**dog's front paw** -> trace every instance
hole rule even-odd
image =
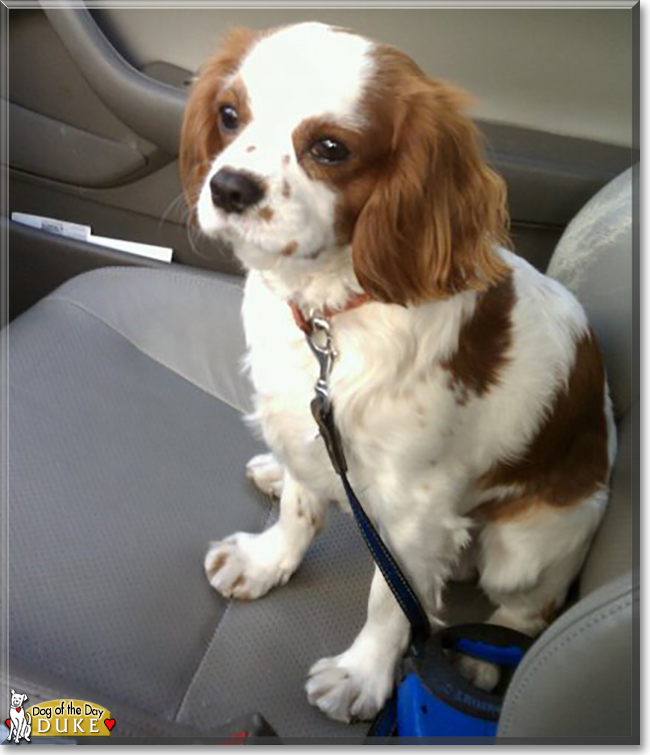
[[[207,578],[214,589],[226,598],[233,598],[241,600],[252,600],[265,595],[273,586],[286,583],[296,566],[287,558],[282,540],[273,528],[259,535],[244,533],[237,533],[226,539],[212,544],[206,555],[204,563]]]
[[[357,720],[370,720],[376,715],[390,695],[394,682],[393,669],[379,663],[371,665],[356,662],[349,652],[333,658],[323,658],[311,667],[306,685],[308,700],[330,718],[347,723]]]

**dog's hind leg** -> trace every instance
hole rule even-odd
[[[272,453],[268,453],[255,456],[246,464],[246,475],[256,486],[260,491],[275,498],[281,498],[284,482],[284,469]]]
[[[564,604],[569,587],[579,572],[588,549],[593,534],[605,510],[606,492],[600,491],[591,497],[571,506],[561,507],[542,504],[524,511],[511,519],[491,521],[481,532],[479,557],[480,585],[497,608],[487,622],[505,626],[535,637],[544,630]],[[464,675],[481,688],[491,690],[499,681],[499,669],[492,664],[464,657],[458,663]]]
[[[456,561],[453,565],[449,579],[453,582],[474,582],[478,577],[478,568],[477,564],[478,552],[478,543],[476,538],[473,538],[469,544],[460,552]]]
[[[31,737],[31,716],[27,713],[25,713],[25,717],[23,731],[22,737],[28,742],[31,742],[30,735]]]
[[[267,530],[259,534],[237,533],[224,540],[212,544],[206,555],[204,564],[207,577],[211,585],[224,597],[251,600],[266,594],[271,588],[279,584],[285,584],[297,568],[313,538],[323,525],[328,501],[319,497],[294,479],[285,470],[278,521]]]

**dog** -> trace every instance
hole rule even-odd
[[[609,477],[616,450],[611,403],[601,356],[584,311],[572,294],[509,250],[505,183],[485,162],[477,129],[465,112],[469,100],[461,90],[430,78],[403,52],[341,28],[307,22],[268,31],[232,30],[217,55],[205,63],[191,88],[181,134],[180,169],[185,192],[201,232],[229,243],[247,271],[242,311],[256,408],[249,418],[259,429],[271,452],[251,459],[246,472],[261,490],[280,497],[279,521],[261,534],[238,533],[209,547],[204,566],[212,587],[227,599],[254,600],[290,579],[322,524],[331,501],[348,506],[309,409],[319,369],[302,332],[314,311],[329,320],[335,353],[329,389],[353,487],[415,588],[432,622],[440,622],[443,588],[452,576],[475,574],[496,609],[488,620],[536,636],[562,605],[606,509]],[[350,647],[337,657],[321,659],[310,669],[306,687],[308,700],[335,721],[372,719],[391,692],[398,662],[409,640],[409,624],[377,569],[370,590],[366,623]],[[495,685],[495,666],[467,659],[463,671],[481,687]]]
[[[18,743],[21,738],[31,743],[30,734],[31,736],[31,716],[25,711],[23,706],[28,697],[26,694],[16,693],[14,689],[11,689],[11,699],[9,716],[10,720],[10,730],[6,741],[10,741],[13,735],[14,743]]]

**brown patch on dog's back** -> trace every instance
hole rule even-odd
[[[473,513],[478,515],[486,520],[490,522],[495,522],[515,519],[540,506],[544,506],[544,501],[531,496],[513,494],[488,500],[478,506]]]
[[[575,361],[566,386],[559,389],[554,403],[522,457],[513,462],[501,461],[481,477],[480,484],[484,490],[497,486],[519,486],[521,494],[504,500],[484,504],[477,510],[491,519],[509,518],[521,511],[525,501],[530,505],[536,501],[559,507],[568,506],[584,499],[605,486],[609,475],[608,442],[608,431],[605,413],[605,375],[599,348],[590,329],[575,344]]]
[[[449,384],[457,396],[457,402],[461,405],[468,403],[470,391],[477,396],[482,396],[493,386],[498,384],[500,372],[508,359],[508,353],[512,343],[512,311],[516,301],[516,296],[512,276],[510,274],[498,284],[480,294],[473,314],[461,327],[457,352],[450,358],[440,364],[449,374]]]
[[[270,222],[274,216],[274,212],[272,208],[268,207],[264,207],[259,210],[258,214],[261,219],[266,222]]]

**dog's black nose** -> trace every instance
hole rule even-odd
[[[228,213],[242,213],[248,208],[258,203],[264,195],[264,188],[255,178],[247,174],[222,167],[210,180],[210,189],[214,205]]]

